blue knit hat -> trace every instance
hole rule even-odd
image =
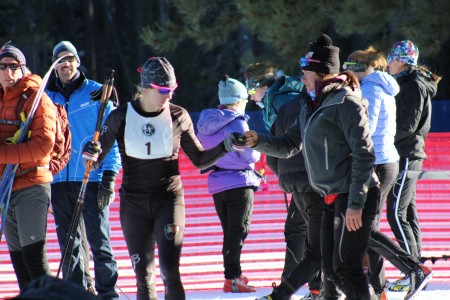
[[[62,52],[67,51],[73,54],[76,58],[78,62],[79,63],[80,63],[80,59],[76,49],[74,45],[69,41],[60,41],[53,49],[53,53],[52,60],[55,61],[58,57],[58,55]]]
[[[417,47],[411,41],[407,40],[403,41],[400,41],[394,44],[388,55],[388,62],[391,62],[394,58],[403,63],[413,66],[417,66],[418,59],[419,55],[419,51]]]
[[[7,45],[1,49],[0,50],[0,60],[5,57],[10,57],[15,59],[23,66],[27,65],[26,64],[26,60],[24,54],[17,48],[11,45]]]
[[[243,99],[247,99],[248,95],[246,87],[242,83],[235,79],[227,77],[229,75],[225,75],[223,79],[218,84],[219,89],[218,93],[220,104],[232,104],[242,100]]]

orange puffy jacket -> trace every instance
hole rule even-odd
[[[53,180],[51,173],[48,169],[48,164],[50,160],[50,156],[55,140],[56,126],[56,111],[54,106],[48,96],[44,93],[42,97],[41,102],[36,111],[30,127],[31,135],[27,142],[15,144],[6,144],[5,139],[12,137],[19,128],[19,126],[7,124],[0,124],[0,174],[3,174],[6,164],[20,164],[18,172],[13,184],[13,191],[38,184],[47,183]],[[14,87],[8,87],[4,90],[0,87],[0,119],[7,120],[18,120],[18,116],[16,108],[21,98],[27,90],[32,89],[33,91],[25,102],[22,109],[28,117],[30,109],[35,98],[42,79],[37,75],[25,75]]]

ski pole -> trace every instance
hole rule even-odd
[[[92,161],[87,161],[85,165],[86,166],[78,198],[75,207],[70,226],[65,247],[64,248],[64,252],[61,258],[56,277],[58,278],[64,263],[68,258],[67,269],[67,274],[63,277],[68,278],[71,271],[70,267],[75,238],[80,220],[86,192],[87,184],[89,180],[90,170],[92,165]],[[92,141],[94,143],[98,141],[100,134],[103,120],[107,105],[113,89],[114,75],[114,71],[113,69],[107,77],[103,87],[99,112],[97,119],[94,135]]]

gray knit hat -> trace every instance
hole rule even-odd
[[[80,63],[80,59],[76,49],[74,45],[69,41],[60,41],[53,49],[53,53],[52,60],[55,61],[58,57],[58,55],[62,52],[67,51],[73,54],[76,58],[78,62],[79,63]]]
[[[246,87],[242,83],[235,79],[231,78],[226,74],[223,79],[218,84],[219,89],[218,93],[220,104],[232,104],[242,100],[243,99],[247,99],[248,95]]]
[[[0,60],[5,57],[10,57],[16,59],[21,65],[25,66],[26,64],[26,60],[24,54],[17,48],[11,45],[7,45],[1,49],[0,50]]]

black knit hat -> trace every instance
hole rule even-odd
[[[315,41],[309,44],[309,51],[304,58],[311,59],[307,66],[302,67],[303,70],[312,71],[317,73],[328,74],[338,74],[340,69],[339,52],[339,48],[334,46],[333,46],[331,38],[327,34],[323,34]]]
[[[173,66],[170,63],[165,57],[152,57],[145,62],[138,70],[141,74],[141,86],[148,87],[152,83],[163,87],[167,87],[171,88],[177,86],[176,78]]]

